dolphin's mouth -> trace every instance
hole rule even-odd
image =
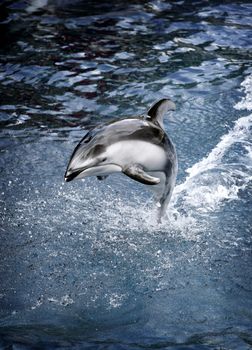
[[[71,172],[68,169],[65,174],[65,181],[68,182],[73,180],[74,179],[80,179],[84,177],[93,176],[103,176],[108,175],[114,173],[121,172],[122,170],[121,166],[114,164],[110,163],[112,164],[101,165],[97,165],[92,167],[85,167],[77,169]]]
[[[85,168],[83,169],[79,169],[75,171],[71,172],[67,171],[69,170],[66,171],[64,179],[65,179],[65,182],[69,182],[71,181],[79,175],[85,170]]]

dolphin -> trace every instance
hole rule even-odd
[[[65,174],[65,181],[70,181],[74,179],[79,179],[90,176],[97,176],[98,180],[102,180],[112,173],[123,173],[134,180],[146,185],[154,191],[156,199],[158,202],[158,221],[160,222],[166,211],[167,206],[170,200],[175,184],[178,166],[176,151],[174,145],[164,130],[163,119],[167,111],[175,110],[175,104],[170,98],[164,98],[152,104],[146,115],[142,115],[138,117],[131,117],[111,122],[107,124],[96,127],[88,132],[79,143],[74,150],[67,167]]]

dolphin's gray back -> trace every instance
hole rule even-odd
[[[167,135],[162,128],[149,121],[144,120],[146,119],[127,118],[119,121],[113,122],[104,126],[98,127],[94,129],[89,131],[80,142],[77,147],[86,143],[93,144],[99,147],[96,150],[97,152],[102,151],[102,147],[106,148],[112,144],[121,141],[127,141],[136,140],[148,142],[161,147],[165,149],[166,152],[170,150],[174,154],[174,147]]]

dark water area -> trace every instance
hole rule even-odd
[[[0,349],[239,349],[252,349],[252,135],[252,4],[248,1],[95,1],[5,0],[0,3],[0,117],[1,133],[0,184],[1,216],[0,239]],[[165,119],[165,128],[176,145],[179,163],[178,179],[168,211],[168,218],[158,225],[155,216],[156,207],[146,187],[123,176],[115,175],[101,182],[94,178],[64,184],[64,173],[70,156],[77,142],[93,125],[144,113],[154,101],[165,96],[172,97],[178,108]]]

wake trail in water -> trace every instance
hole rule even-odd
[[[252,114],[239,118],[235,123],[234,127],[226,134],[221,139],[214,149],[204,158],[185,171],[189,174],[183,183],[176,186],[174,192],[172,203],[172,207],[182,209],[182,208],[187,212],[192,209],[202,213],[206,213],[217,210],[224,201],[229,200],[237,199],[239,191],[245,189],[252,180],[252,142],[251,138]],[[252,76],[248,76],[241,85],[244,90],[246,95],[234,107],[239,110],[245,109],[252,110]]]

